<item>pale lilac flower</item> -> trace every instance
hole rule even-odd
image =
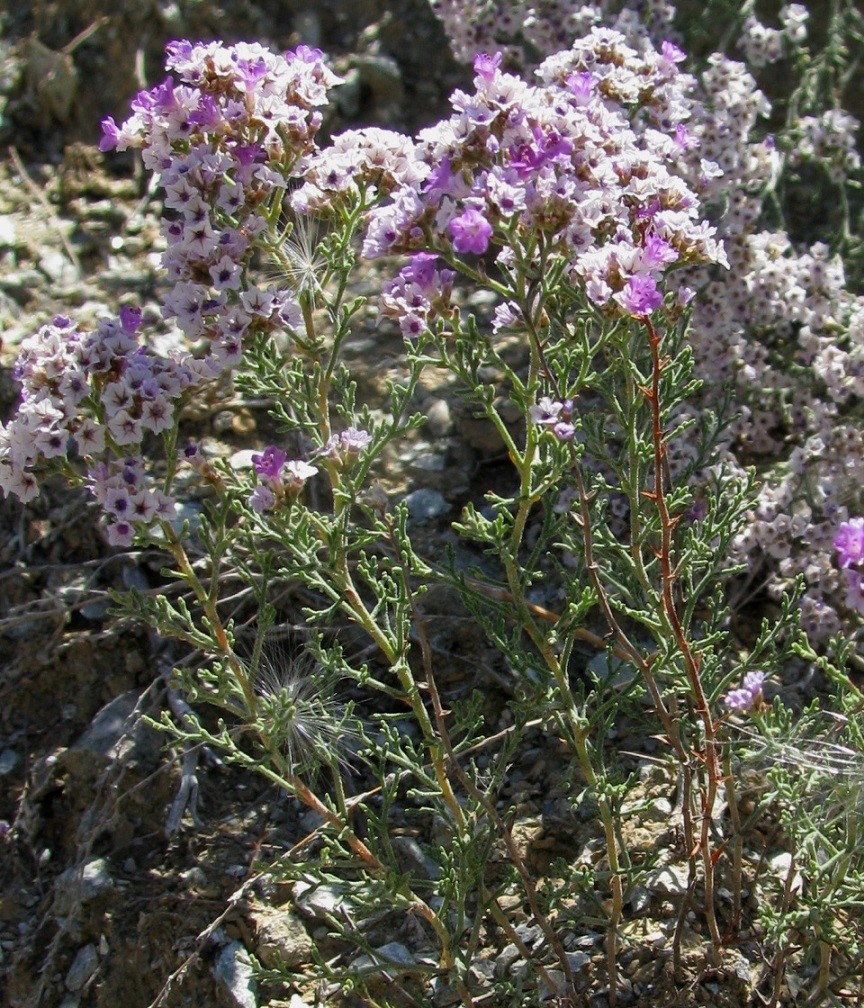
[[[107,523],[105,527],[105,533],[107,541],[110,545],[124,548],[131,546],[134,538],[134,527],[130,522],[121,520],[121,521]]]
[[[634,316],[645,316],[662,304],[662,295],[658,289],[655,279],[649,275],[638,275],[630,277],[623,290],[617,294],[613,295],[614,299],[630,314]]]
[[[344,452],[356,454],[363,450],[370,444],[372,439],[370,434],[366,431],[351,426],[339,434],[339,443],[341,448]]]
[[[455,250],[462,254],[469,253],[482,254],[487,250],[492,232],[492,226],[483,216],[478,209],[469,205],[460,215],[452,219],[449,223],[449,228]]]
[[[259,513],[272,509],[276,501],[276,497],[272,490],[267,486],[263,484],[258,484],[252,491],[249,499],[249,503],[253,510]]]
[[[554,425],[557,421],[564,407],[564,403],[553,400],[549,396],[544,396],[539,399],[537,403],[529,408],[529,415],[531,419],[535,424],[548,427]]]
[[[562,402],[553,400],[547,396],[541,398],[534,406],[529,407],[529,416],[534,423],[551,431],[558,440],[565,441],[571,440],[575,432],[575,428],[571,421],[573,413],[573,401],[569,399]]]
[[[837,558],[841,568],[845,568],[862,563],[864,559],[864,517],[857,517],[842,523],[839,527],[833,541],[834,547],[837,553]]]
[[[517,305],[512,302],[506,302],[496,306],[493,316],[492,323],[492,330],[496,334],[502,330],[517,327],[521,321],[521,317]]]
[[[286,462],[283,469],[285,488],[289,491],[299,491],[305,485],[306,481],[318,473],[318,469],[302,460],[293,460]]]
[[[729,709],[739,712],[747,712],[762,705],[765,674],[759,671],[751,671],[745,674],[740,688],[729,691],[724,698],[724,702]]]
[[[358,454],[370,444],[372,439],[368,432],[354,427],[350,427],[341,433],[331,435],[323,446],[315,454],[320,456],[342,461],[349,456]]]

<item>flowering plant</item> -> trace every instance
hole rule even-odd
[[[761,627],[742,656],[730,631],[724,588],[747,554],[748,518],[765,505],[762,486],[729,450],[741,419],[726,423],[719,397],[705,392],[696,355],[712,331],[705,317],[730,266],[754,250],[744,235],[750,197],[731,212],[724,243],[706,208],[775,165],[767,141],[727,179],[681,48],[593,25],[576,42],[539,63],[533,84],[507,70],[501,52],[474,55],[473,89],[454,93],[451,116],[410,138],[382,129],[346,130],[323,148],[316,141],[328,92],[340,83],[321,52],[303,47],[278,56],[257,45],[171,43],[165,66],[175,76],[135,97],[128,121],[103,123],[103,150],[137,149],[165,193],[162,318],[176,325],[176,348],[160,354],[148,340],[141,313],[127,307],[89,334],[58,316],[22,346],[16,373],[23,389],[19,412],[0,431],[0,487],[26,502],[39,493],[39,474],[52,468],[91,490],[112,545],[149,544],[167,552],[190,599],[131,592],[123,608],[207,657],[200,669],[176,665],[170,683],[193,706],[163,723],[177,744],[208,746],[284,789],[320,817],[320,857],[290,859],[280,868],[299,888],[324,886],[341,867],[356,889],[351,912],[324,914],[330,930],[369,954],[366,930],[373,908],[417,922],[414,953],[401,967],[417,997],[479,1005],[489,995],[477,967],[485,939],[499,930],[526,959],[527,978],[486,977],[500,997],[574,1004],[601,981],[612,1004],[622,991],[626,909],[655,866],[637,858],[620,827],[625,813],[638,817],[637,774],[610,742],[628,727],[662,742],[656,765],[677,797],[678,847],[660,867],[682,868],[686,879],[664,933],[672,975],[682,978],[687,944],[696,933],[704,966],[728,971],[729,935],[746,931],[743,880],[757,878],[761,860],[745,847],[733,763],[736,726],[749,717],[772,733],[767,670],[795,657],[818,663],[840,683],[846,658],[818,656],[796,627],[796,597],[783,596],[781,620]],[[492,428],[510,467],[510,489],[463,506],[449,556],[425,554],[409,502],[384,488],[386,454],[423,423],[412,404],[422,378],[440,368]],[[561,797],[571,821],[585,810],[602,822],[604,851],[560,869],[562,885],[533,873],[502,804],[527,734],[537,731],[561,758]],[[268,407],[280,434],[240,467],[181,440],[185,406],[208,383],[227,382]],[[448,694],[435,662],[434,591],[481,627],[505,684],[506,728],[494,731],[482,690]],[[359,402],[344,350],[366,307],[351,291],[358,259],[387,271],[373,313],[402,338],[404,374],[379,407]],[[302,599],[302,655],[281,675],[267,672],[268,634],[285,621],[284,585]],[[394,809],[409,796],[406,817],[431,823],[422,872],[404,872],[396,855]],[[250,644],[226,615],[219,584],[230,570],[254,600]],[[835,542],[846,570],[862,563],[860,518],[842,525]],[[191,481],[207,496],[206,511],[194,529],[176,513]],[[572,948],[590,931],[603,953],[584,974]],[[367,989],[373,984],[347,952],[339,980]],[[488,318],[464,310],[465,289],[488,293]],[[313,216],[326,233],[304,259],[301,237]],[[532,954],[519,930],[516,907],[544,939]],[[338,640],[349,626],[364,635],[363,660]],[[345,792],[349,766],[370,786],[356,798]],[[347,680],[352,702],[328,700]]]

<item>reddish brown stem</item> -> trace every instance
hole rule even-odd
[[[692,648],[682,625],[674,590],[678,574],[673,561],[673,531],[680,518],[670,516],[664,486],[664,473],[666,469],[667,444],[662,422],[660,398],[661,374],[669,362],[661,356],[661,337],[647,315],[643,320],[648,333],[652,367],[651,388],[643,390],[651,409],[655,481],[653,492],[644,492],[655,503],[660,523],[660,543],[657,554],[661,575],[661,596],[663,612],[681,655],[693,705],[701,723],[704,736],[704,749],[698,755],[705,766],[705,782],[701,797],[701,826],[695,849],[687,853],[692,857],[701,852],[704,879],[706,920],[712,940],[714,960],[718,960],[722,941],[714,909],[714,860],[710,842],[710,822],[717,794],[723,778],[714,723],[700,677],[700,660]]]

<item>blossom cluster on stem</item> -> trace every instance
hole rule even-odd
[[[700,218],[698,197],[680,175],[687,144],[683,123],[690,114],[687,93],[693,79],[679,72],[680,51],[670,45],[642,57],[615,32],[596,29],[566,52],[549,59],[538,69],[539,85],[531,85],[502,70],[500,55],[479,54],[475,59],[474,92],[452,95],[453,115],[418,134],[413,153],[401,148],[403,171],[388,200],[369,209],[363,253],[367,258],[397,253],[440,254],[446,261],[488,255],[506,272],[518,247],[523,269],[526,256],[540,268],[561,261],[571,282],[584,289],[593,304],[612,313],[637,316],[652,312],[662,303],[666,269],[697,262],[725,263],[724,252],[708,223]],[[362,176],[370,171],[372,152],[363,134],[351,134],[335,141],[341,154]],[[675,120],[667,133],[655,127],[633,128],[631,104],[659,120]],[[310,158],[310,174],[318,181],[334,169],[333,152],[325,151]],[[411,333],[419,324],[408,298],[403,298],[401,327]],[[385,293],[384,311],[397,316],[391,289]],[[331,211],[339,207],[343,192],[337,184],[331,193]],[[317,209],[327,211],[326,194],[318,182]]]

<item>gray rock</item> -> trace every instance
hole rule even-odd
[[[362,954],[355,959],[352,964],[352,969],[359,973],[372,973],[376,972],[389,973],[398,973],[401,967],[407,970],[413,969],[418,964],[415,957],[406,946],[398,942],[390,942],[375,949],[372,955]]]
[[[55,883],[55,900],[53,910],[57,916],[64,916],[73,912],[76,908],[93,900],[116,885],[109,872],[107,859],[95,858],[87,862],[80,870],[78,866],[71,866],[59,875]]]
[[[7,248],[16,246],[18,242],[18,237],[15,225],[15,219],[10,215],[0,215],[0,248]]]
[[[645,885],[654,892],[669,896],[679,897],[686,893],[689,873],[686,865],[678,865],[668,864],[647,873],[645,877]]]
[[[300,920],[289,909],[254,906],[249,913],[249,917],[253,924],[256,938],[255,953],[264,965],[271,969],[286,968],[295,968],[311,961],[313,942]]]
[[[405,500],[408,507],[410,517],[416,524],[421,525],[429,522],[445,514],[451,510],[451,506],[439,491],[424,488],[420,488],[406,495]]]
[[[4,776],[11,772],[17,765],[20,759],[18,755],[14,750],[8,748],[0,752],[0,776]]]
[[[142,697],[143,690],[130,690],[121,694],[108,703],[96,714],[87,730],[68,750],[69,755],[78,750],[84,750],[107,759],[113,759],[133,753],[140,758],[157,758],[161,750],[161,736],[156,730],[147,726],[136,712]]]
[[[444,399],[435,399],[426,407],[427,424],[426,428],[433,437],[443,437],[449,435],[453,428],[453,421],[448,402]]]
[[[58,250],[48,250],[40,257],[38,267],[55,285],[66,286],[77,283],[80,279],[80,272],[76,264],[70,261],[66,254]]]
[[[212,968],[212,973],[218,982],[226,1003],[231,1008],[257,1008],[258,1003],[255,988],[251,958],[243,945],[238,941],[230,941],[221,950]]]
[[[438,864],[427,855],[414,837],[408,836],[394,836],[391,842],[399,860],[400,866],[403,870],[415,876],[435,880],[441,878],[441,870]]]
[[[99,955],[96,946],[91,943],[79,949],[66,975],[65,984],[67,990],[75,992],[82,990],[85,985],[92,977],[98,968],[99,962]]]
[[[334,912],[343,907],[347,908],[348,902],[345,895],[347,886],[338,886],[326,884],[317,885],[301,880],[294,885],[294,896],[296,904],[304,911],[316,917],[323,917]]]

